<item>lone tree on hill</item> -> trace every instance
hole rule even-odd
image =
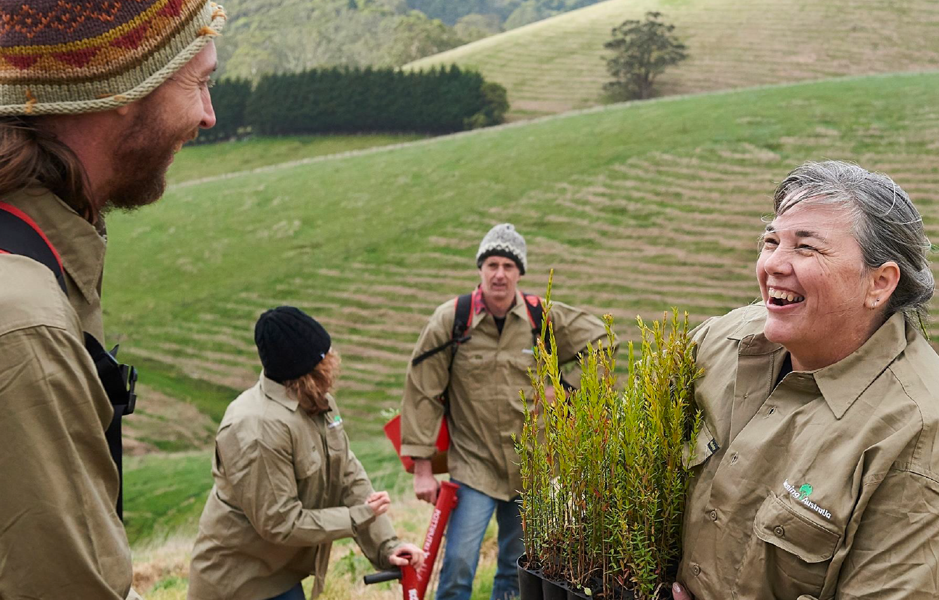
[[[613,57],[606,60],[609,73],[615,79],[604,85],[604,91],[614,100],[646,99],[652,96],[652,90],[655,80],[666,68],[687,58],[686,47],[673,33],[675,26],[661,21],[662,14],[658,12],[648,12],[645,16],[645,21],[627,20],[612,30],[613,38],[604,44],[604,48],[615,51]]]

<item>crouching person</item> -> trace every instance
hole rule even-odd
[[[370,561],[381,569],[409,564],[419,568],[424,556],[419,548],[399,541],[387,515],[390,502],[387,492],[375,492],[363,468],[351,450],[335,400],[329,393],[336,380],[340,360],[332,350],[330,336],[316,320],[294,307],[280,307],[265,312],[256,323],[255,339],[264,370],[258,383],[235,400],[228,408],[217,433],[213,470],[214,484],[202,515],[190,567],[189,600],[303,600],[302,579],[314,574],[313,599],[323,590],[332,541],[352,536]]]

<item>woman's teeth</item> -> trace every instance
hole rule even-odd
[[[772,299],[779,301],[774,304],[791,303],[796,303],[801,302],[806,298],[788,291],[780,290],[770,287],[772,288],[768,288],[768,296]]]

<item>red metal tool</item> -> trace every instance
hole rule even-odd
[[[451,513],[457,502],[456,492],[459,486],[445,480],[441,486],[423,546],[425,557],[424,563],[419,571],[410,566],[406,566],[364,576],[365,585],[394,580],[401,580],[404,600],[423,600],[433,571],[441,541]]]

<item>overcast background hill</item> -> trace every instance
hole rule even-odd
[[[224,3],[230,17],[225,33],[224,43],[219,44],[220,62],[219,76],[255,79],[267,73],[290,72],[318,67],[341,66],[393,67],[507,30],[592,4],[598,0],[229,0]]]

